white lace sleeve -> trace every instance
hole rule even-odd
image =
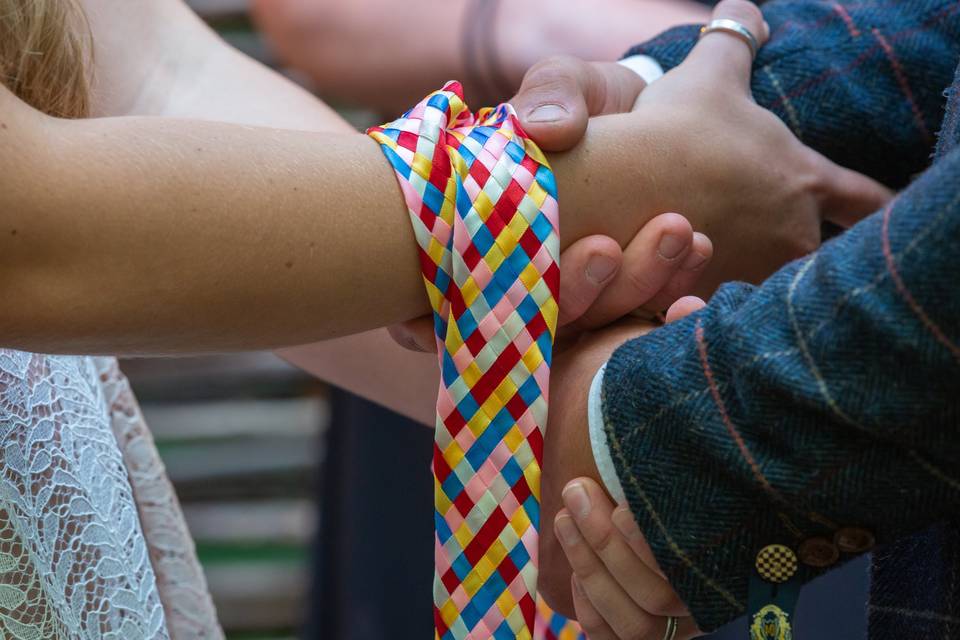
[[[222,638],[223,634],[218,622],[214,605],[177,497],[130,385],[114,358],[95,358],[95,362],[104,391],[114,433],[126,467],[157,582],[157,587],[164,609],[170,636],[175,640]]]
[[[66,639],[119,640],[169,638],[168,623],[153,566],[157,561],[164,584],[192,586],[169,591],[175,629],[185,619],[209,635],[186,633],[177,638],[220,637],[209,602],[182,517],[131,394],[111,359],[47,356],[0,349],[0,612],[0,636],[17,640]],[[149,522],[169,517],[168,528],[151,526],[149,548],[140,522],[145,513]],[[179,607],[188,591],[197,602]]]

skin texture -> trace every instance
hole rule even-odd
[[[63,122],[33,112],[7,92],[0,97],[7,127],[0,139],[7,186],[0,195],[8,230],[2,261],[5,290],[22,302],[1,321],[5,343],[33,351],[154,353],[272,347],[347,334],[410,318],[426,311],[414,242],[396,181],[377,144],[362,134],[327,135],[158,118],[110,118]],[[604,233],[625,244],[656,211],[632,213],[643,193],[651,191],[648,170],[625,164],[623,155],[642,129],[643,119],[631,114],[599,119],[579,149],[553,158],[554,170],[565,199],[563,247],[584,236]],[[102,290],[124,291],[120,299],[102,297]],[[605,182],[602,192],[591,196],[591,182]],[[267,229],[262,223],[267,211],[275,220]],[[123,183],[123,190],[105,187]]]
[[[548,507],[545,497],[545,512],[549,513],[546,508],[553,509],[554,513],[558,512],[562,503],[560,490],[549,488],[577,475],[595,475],[595,469],[591,469],[592,455],[589,461],[583,461],[582,456],[585,451],[589,453],[589,447],[583,448],[584,439],[579,439],[585,432],[585,390],[596,369],[617,346],[627,339],[638,335],[638,329],[634,327],[618,327],[606,333],[588,337],[567,355],[562,358],[558,357],[554,372],[555,389],[551,395],[554,399],[553,416],[560,414],[571,418],[563,423],[571,426],[568,431],[551,424],[551,434],[547,443],[549,459],[555,459],[566,467],[562,472],[556,474],[560,479],[544,488],[545,496],[551,491],[555,497],[550,499]],[[848,208],[851,201],[862,207],[873,206],[867,203],[883,195],[864,183],[854,184],[856,180],[848,179],[845,184],[829,183],[822,173],[817,173],[814,168],[802,174],[808,181],[800,183],[807,186],[795,191],[794,196],[809,203],[811,196],[818,213],[823,216],[824,210],[839,204],[841,209]],[[353,349],[348,341],[355,338],[346,338],[326,344],[340,346],[332,348],[324,345],[317,346],[316,361],[335,362],[339,356],[344,362],[357,359],[358,352]],[[403,373],[409,371],[422,371],[428,374],[434,370],[433,358],[429,356],[419,356],[425,367],[406,369],[394,369],[385,367],[365,369],[361,366],[349,374],[359,377],[370,371],[393,371],[393,380],[409,378]],[[204,117],[201,107],[200,113],[190,111],[190,91],[185,91],[183,101],[172,101],[169,107],[171,112],[164,115],[189,115],[195,117]],[[362,349],[364,345],[371,345],[376,340],[384,339],[373,351],[378,352],[380,348],[389,353],[390,345],[382,332],[356,338],[356,347]],[[149,105],[150,90],[136,92],[132,104]],[[420,406],[409,405],[408,412],[414,415],[426,416],[432,413],[427,404]],[[265,121],[258,117],[251,116],[250,121],[260,124],[267,124],[284,127],[284,123]],[[563,66],[553,61],[553,67],[547,66],[539,68],[549,71],[552,67],[555,73],[564,71]],[[429,398],[435,388],[435,381],[423,385],[423,389],[430,392],[423,398]],[[216,65],[212,62],[202,68],[215,76]],[[178,64],[170,63],[170,68],[161,73],[174,75]],[[305,359],[312,357],[308,350],[314,347],[301,348]],[[569,405],[565,405],[556,399],[569,397],[570,401]],[[549,92],[542,91],[534,97],[541,99],[545,96],[549,96]],[[194,107],[203,102],[203,98],[197,98],[193,101]],[[543,554],[546,564],[552,564],[547,555]],[[552,473],[548,468],[544,478],[550,478]],[[569,595],[569,581],[563,587]],[[309,121],[311,116],[303,115],[304,120]],[[551,537],[546,529],[544,538]],[[231,60],[230,56],[224,56],[222,60]],[[665,91],[663,95],[668,98],[670,92]],[[291,94],[292,101],[300,100]],[[832,190],[829,198],[823,196]],[[322,128],[314,123],[313,128]],[[851,177],[843,174],[844,180]],[[218,57],[206,59],[216,61]],[[255,76],[258,72],[251,72],[251,76]],[[763,148],[757,148],[757,152],[762,152]],[[808,158],[809,162],[815,163],[815,160]],[[243,121],[242,115],[236,120]],[[727,99],[723,95],[715,97]],[[779,197],[783,197],[784,193],[778,193]],[[781,141],[775,137],[774,142]],[[567,447],[564,443],[572,443]],[[155,86],[162,86],[162,82]],[[341,368],[337,366],[331,369]],[[842,197],[837,199],[838,194]]]
[[[707,285],[711,274],[725,273],[734,263],[743,279],[759,280],[769,274],[768,266],[796,256],[793,251],[815,248],[819,243],[819,225],[809,224],[822,217],[848,224],[882,205],[891,195],[885,188],[837,166],[826,172],[829,161],[797,142],[779,120],[752,102],[749,85],[752,62],[748,49],[741,40],[724,33],[712,33],[703,38],[682,65],[648,88],[640,95],[638,111],[667,99],[673,105],[672,116],[691,137],[684,137],[679,130],[671,148],[660,150],[665,154],[680,152],[668,166],[681,167],[710,187],[697,194],[710,197],[714,208],[729,195],[737,204],[724,218],[698,219],[696,197],[684,211],[713,235],[719,269],[710,268]],[[550,605],[565,615],[575,615],[569,562],[553,530],[554,519],[563,507],[562,490],[568,481],[581,476],[599,480],[587,434],[586,406],[589,384],[603,362],[626,340],[642,335],[652,327],[631,328],[620,326],[594,334],[555,362],[554,375],[564,381],[560,393],[552,390],[550,421],[546,434],[540,547],[541,569],[539,586]],[[727,0],[716,7],[714,17],[729,17],[747,26],[762,42],[769,35],[757,6],[742,0]],[[714,170],[737,158],[740,171],[754,178],[749,184],[713,182],[721,175]],[[771,230],[750,219],[755,206],[769,211],[766,224],[783,232],[770,234]],[[770,196],[792,204],[789,213],[768,207]],[[727,244],[719,227],[737,228],[737,242]],[[727,128],[702,127],[713,118],[726,122]],[[627,637],[655,637],[656,629]],[[695,93],[701,103],[683,99]],[[703,112],[704,105],[709,105],[712,117]]]
[[[590,479],[581,479],[568,484],[563,493],[566,508],[555,519],[555,529],[568,559],[575,570],[571,588],[577,618],[591,639],[601,640],[650,638],[656,640],[665,637],[668,622],[665,616],[674,616],[679,620],[677,637],[684,640],[700,633],[683,604],[660,573],[648,547],[628,508],[614,508],[601,487]]]
[[[347,133],[354,131],[342,118],[304,90],[226,45],[178,0],[157,0],[147,3],[132,3],[125,0],[84,0],[83,4],[92,30],[96,67],[94,71],[93,109],[96,116],[138,115],[184,117],[324,132]],[[611,238],[593,235],[576,242],[564,253],[561,262],[561,324],[575,322],[610,285],[622,291],[617,302],[625,309],[637,308],[650,299],[664,301],[690,288],[707,264],[713,248],[703,234],[693,234],[688,222],[674,213],[654,218],[628,245],[626,263],[619,245]],[[285,349],[279,355],[324,379],[428,424],[432,423],[438,376],[435,357],[400,349],[381,328],[359,334]],[[680,248],[676,256],[667,258],[653,248],[665,240]],[[617,80],[637,93],[643,84],[630,74]],[[631,292],[622,275],[645,274]],[[421,336],[427,350],[434,349],[431,324]]]
[[[575,478],[562,489],[563,506],[553,520],[556,537],[573,571],[571,594],[576,618],[592,640],[605,640],[643,638],[664,638],[667,628],[667,615],[678,619],[677,637],[682,640],[700,635],[696,624],[660,569],[658,563],[628,505],[615,505],[598,482],[590,478]],[[666,313],[668,324],[704,307],[706,303],[697,297],[684,297],[675,302]]]
[[[628,48],[676,24],[701,22],[709,12],[700,4],[687,0],[566,0],[562,4],[537,1],[518,3],[501,2],[490,31],[479,29],[485,53],[475,54],[478,75],[490,77],[489,58],[498,58],[502,81],[495,84],[481,79],[473,83],[464,61],[465,20],[471,0],[454,0],[444,4],[441,12],[432,0],[417,0],[405,3],[401,11],[392,0],[254,0],[252,12],[275,50],[286,63],[310,77],[324,96],[398,113],[440,84],[454,77],[464,81],[470,102],[500,102],[517,89],[528,67],[549,56],[567,54],[590,60],[615,60]],[[397,19],[404,21],[404,29],[395,29]],[[370,16],[391,16],[386,20],[373,20]]]
[[[33,112],[5,91],[0,100],[7,127],[0,139],[5,188],[0,193],[8,233],[0,262],[4,291],[21,302],[3,318],[0,333],[7,344],[32,351],[157,353],[278,347],[354,333],[418,316],[427,311],[416,261],[416,247],[396,180],[376,143],[362,134],[314,134],[195,121],[132,117],[63,122]],[[710,231],[718,254],[733,257],[736,242],[756,238],[762,250],[724,263],[707,275],[718,281],[732,277],[760,278],[782,262],[812,248],[819,233],[819,197],[810,185],[838,170],[823,158],[818,167],[809,162],[810,154],[766,111],[724,121],[731,113],[718,106],[681,109],[659,102],[646,102],[637,112],[595,118],[578,148],[550,158],[564,202],[562,248],[587,235],[605,234],[624,244],[659,211],[683,209],[694,224]],[[693,173],[701,176],[705,192],[671,176],[698,140],[723,139],[726,152],[705,153],[685,162]],[[788,171],[760,161],[769,143],[780,149]],[[763,226],[741,212],[748,197],[765,214]],[[772,119],[769,132],[754,122],[763,114]],[[100,296],[102,290],[124,291],[120,300]],[[261,222],[268,213],[274,217],[269,229]],[[704,125],[711,112],[722,116]],[[862,212],[876,208],[871,199]],[[638,160],[637,149],[649,150]]]

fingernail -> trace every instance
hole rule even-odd
[[[572,545],[577,543],[580,539],[579,530],[571,517],[566,515],[561,515],[556,518],[554,525],[554,529],[557,536],[564,545]]]
[[[590,499],[584,486],[581,482],[572,482],[566,486],[562,494],[563,500],[568,509],[572,511],[576,517],[582,519],[589,515],[592,506]]]
[[[545,104],[537,107],[528,114],[527,119],[528,122],[554,122],[564,119],[569,115],[569,111],[562,105],[558,104]]]
[[[693,250],[683,263],[682,269],[687,270],[693,270],[702,266],[708,257]]]
[[[597,285],[603,284],[612,277],[618,268],[617,261],[608,256],[595,256],[589,259],[585,270],[587,279]]]
[[[671,259],[675,258],[682,253],[686,246],[686,242],[678,236],[671,234],[666,234],[661,238],[658,251],[661,256],[667,259]]]
[[[612,519],[615,526],[626,539],[633,540],[637,539],[641,536],[641,532],[635,520],[631,511],[626,507],[619,507],[612,513]]]

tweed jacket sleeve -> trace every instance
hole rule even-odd
[[[633,512],[668,577],[704,629],[711,630],[744,612],[749,577],[757,550],[776,542],[800,549],[810,539],[832,541],[837,530],[852,526],[872,533],[880,544],[922,529],[960,507],[960,265],[960,148],[954,148],[892,203],[805,259],[789,264],[762,285],[725,284],[703,311],[623,345],[607,364],[601,395],[605,428],[615,466]],[[801,564],[800,578],[807,581],[822,570]]]
[[[757,102],[776,113],[801,141],[840,163],[899,189],[927,166],[934,143],[934,135],[943,116],[943,88],[949,85],[960,50],[960,4],[954,0],[772,0],[761,7],[771,29],[771,40],[760,50],[754,69],[752,88]],[[627,53],[650,55],[667,70],[681,63],[697,40],[698,26],[680,26]]]

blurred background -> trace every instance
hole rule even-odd
[[[134,387],[184,509],[224,629],[231,640],[323,639],[328,640],[423,640],[432,636],[431,592],[433,535],[432,484],[429,465],[433,432],[388,411],[330,387],[266,352],[192,358],[124,360],[121,365]],[[798,613],[801,639],[840,640],[866,636],[862,606],[866,599],[866,558],[825,577],[803,592]],[[303,76],[279,66],[264,38],[254,28],[248,14],[248,0],[188,0],[191,5],[231,44],[309,87]],[[381,121],[375,112],[332,103],[357,128]],[[730,640],[747,637],[746,623],[741,619],[711,639]]]

